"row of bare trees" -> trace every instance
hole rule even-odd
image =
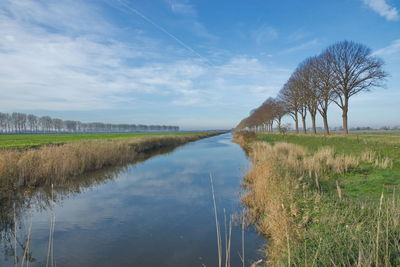
[[[308,115],[311,119],[313,132],[317,133],[316,118],[318,114],[322,117],[325,134],[329,134],[328,115],[328,109],[331,103],[335,104],[341,109],[343,130],[348,135],[348,119],[349,101],[352,96],[364,91],[368,91],[374,87],[381,87],[388,74],[383,70],[384,61],[371,53],[371,49],[362,44],[349,41],[343,41],[334,44],[325,49],[321,54],[308,58],[301,62],[284,85],[276,98],[269,98],[259,107],[251,112],[250,116],[241,121],[235,129],[239,129],[272,131],[274,122],[278,123],[276,128],[281,129],[281,121],[283,116],[288,115],[294,120],[295,130],[299,133],[299,121],[301,120],[303,133],[307,133],[306,119]]]
[[[70,133],[93,132],[126,132],[149,131],[179,131],[179,126],[151,125],[117,124],[103,123],[99,122],[85,123],[79,121],[65,120],[66,121],[56,118],[52,118],[48,116],[39,117],[32,114],[19,113],[15,112],[11,114],[5,113],[0,113],[0,133]]]

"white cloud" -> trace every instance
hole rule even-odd
[[[186,2],[182,1],[172,0],[168,0],[168,3],[172,11],[176,14],[193,17],[197,17],[197,12],[195,8],[191,5]]]
[[[41,0],[34,1],[30,0],[4,0],[0,5],[3,15],[7,13],[16,21],[23,23],[46,26],[50,29],[62,30],[62,31],[76,34],[92,32],[100,33],[109,31],[112,26],[99,16],[98,17],[99,10],[94,6],[85,5],[82,1],[61,1],[49,0],[45,1]]]
[[[394,41],[390,45],[385,47],[378,50],[373,53],[375,55],[383,55],[383,56],[396,54],[400,54],[400,39],[398,39]]]
[[[143,64],[156,58],[161,62],[167,58],[168,47],[156,47],[138,32],[130,42],[122,42],[109,37],[113,35],[114,28],[110,25],[104,28],[103,34],[98,34],[96,21],[103,21],[94,15],[84,14],[78,14],[80,9],[85,11],[91,9],[83,5],[79,8],[72,3],[78,9],[73,15],[64,17],[55,12],[53,18],[47,10],[58,10],[54,2],[18,1],[12,2],[3,2],[0,8],[0,61],[8,64],[0,64],[1,102],[1,109],[6,110],[34,109],[55,110],[88,110],[113,108],[127,103],[136,104],[137,95],[162,91],[158,86],[174,82],[175,86],[185,86],[183,79],[177,79],[186,75],[186,79],[190,78],[187,70],[181,72],[175,69],[175,73],[167,72],[172,76],[166,79],[163,70],[172,69],[165,65]],[[133,61],[143,63],[141,67],[133,66],[126,61]],[[82,18],[90,19],[94,28],[88,24],[82,23]],[[63,8],[63,2],[59,0],[60,4]],[[180,50],[174,52],[179,55]]]
[[[127,78],[119,74],[127,71],[127,67],[122,61],[131,58],[141,58],[147,55],[140,48],[96,35],[88,34],[73,36],[59,32],[61,27],[55,32],[50,31],[43,27],[36,25],[45,23],[45,18],[41,16],[39,4],[23,0],[24,5],[8,5],[9,10],[18,13],[17,7],[21,7],[23,11],[32,15],[29,21],[19,19],[14,16],[8,16],[0,12],[0,31],[3,35],[3,40],[0,44],[0,61],[8,63],[0,65],[0,78],[2,98],[1,105],[3,109],[13,110],[22,108],[29,109],[54,109],[58,110],[71,109],[97,109],[108,108],[127,99],[121,96],[130,90],[134,89]]]
[[[387,20],[392,21],[398,20],[399,16],[398,14],[398,10],[396,8],[389,5],[386,0],[363,0],[366,5],[376,12],[381,16],[385,17]]]
[[[309,41],[293,47],[280,51],[279,55],[280,54],[287,54],[301,50],[309,48],[315,46],[319,44],[319,41],[316,39],[312,39],[314,40]]]
[[[81,3],[82,9],[75,6],[78,13],[70,14],[71,18],[61,15],[56,23],[58,14],[45,11],[51,9],[58,10],[56,3],[65,3],[61,1],[26,1],[1,2],[0,7],[0,63],[0,95],[0,103],[1,111],[11,112],[28,110],[67,111],[135,109],[145,112],[155,112],[154,107],[164,106],[162,110],[192,106],[207,112],[213,108],[239,108],[246,110],[261,103],[266,97],[275,95],[289,75],[291,70],[277,68],[255,58],[244,55],[236,56],[224,54],[225,60],[217,65],[206,65],[203,60],[196,57],[175,43],[171,41],[172,47],[162,41],[147,37],[139,30],[129,29],[129,40],[115,39],[123,29],[117,29],[93,9],[78,1],[73,3]],[[208,119],[200,112],[198,121],[207,121],[209,126],[223,122],[227,125],[231,123],[225,118]],[[174,115],[172,113],[160,115],[178,117],[188,125],[193,114]],[[96,21],[105,26],[103,33],[98,31]],[[87,14],[79,14],[80,10],[92,10]],[[92,22],[81,25],[82,21],[87,19]]]

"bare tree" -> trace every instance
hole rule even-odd
[[[294,87],[291,83],[291,79],[289,79],[289,81],[285,83],[285,84],[279,93],[278,98],[283,102],[285,106],[286,112],[290,116],[291,116],[295,123],[295,130],[298,134],[299,132],[299,126],[298,115],[300,107],[300,104],[298,96],[296,91]]]
[[[0,131],[1,133],[5,133],[7,130],[7,115],[9,114],[4,113],[0,113]]]
[[[42,116],[44,117],[40,117],[39,121],[41,126],[42,131],[45,132],[50,132],[52,127],[52,121],[51,117],[47,116]]]
[[[34,114],[29,114],[27,117],[29,128],[31,132],[37,132],[38,124],[38,120],[37,116],[33,115]]]
[[[300,63],[298,68],[296,77],[297,81],[297,85],[299,88],[301,93],[300,95],[301,101],[307,108],[309,112],[311,118],[313,133],[315,134],[317,133],[316,126],[316,117],[318,110],[318,96],[316,88],[317,84],[315,72],[314,72],[312,67],[316,59],[315,57],[310,57],[312,58],[308,58],[301,63]],[[303,121],[306,119],[302,116]]]
[[[315,87],[317,96],[318,106],[318,110],[320,114],[323,119],[324,129],[324,134],[329,135],[328,114],[328,107],[335,97],[335,89],[336,85],[333,73],[332,63],[332,59],[330,58],[330,54],[325,52],[319,55],[316,59],[311,62],[311,69],[315,76]]]
[[[63,120],[57,118],[53,118],[52,121],[53,126],[55,131],[57,132],[61,132],[63,128],[64,124]]]
[[[11,115],[11,121],[13,128],[14,132],[19,132],[19,124],[20,126],[19,120],[19,116],[17,112],[13,112]]]
[[[331,64],[333,69],[333,73],[335,77],[335,93],[337,97],[333,100],[342,110],[343,127],[345,134],[348,134],[348,117],[349,101],[350,97],[363,91],[367,91],[374,87],[380,87],[387,74],[383,69],[384,63],[382,59],[372,55],[371,49],[361,44],[348,41],[343,41],[332,45],[326,49],[325,53],[328,53],[331,60]]]
[[[27,126],[27,115],[24,113],[19,113],[20,125],[21,128],[20,129],[21,132],[26,132]]]
[[[7,114],[6,117],[6,128],[7,128],[6,132],[8,133],[12,132],[12,119],[10,114]]]
[[[303,75],[303,70],[302,72],[301,64],[295,71],[292,75],[289,80],[289,84],[290,88],[297,99],[299,104],[298,111],[302,119],[303,133],[307,134],[306,120],[308,107],[307,105],[308,101],[306,93]]]
[[[69,120],[65,121],[65,123],[66,131],[71,132],[76,132],[77,127],[77,123],[76,121]]]
[[[272,107],[272,116],[273,120],[275,120],[277,124],[277,128],[280,133],[281,131],[281,127],[282,127],[281,123],[282,119],[287,113],[284,102],[280,100],[276,99],[275,99],[273,103],[271,103]]]
[[[278,129],[282,128],[281,127],[281,121],[282,117],[287,113],[283,105],[282,101],[273,98],[269,98],[262,103],[259,107],[251,111],[249,116],[241,121],[236,127],[237,130],[244,129],[254,131],[273,131],[273,122],[276,121],[278,125]]]

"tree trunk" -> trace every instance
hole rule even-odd
[[[278,131],[279,133],[281,129],[281,118],[283,117],[278,117],[276,120],[277,127],[276,127]]]
[[[321,114],[323,118],[324,128],[324,133],[325,135],[329,135],[329,128],[328,123],[327,112],[324,112],[324,114]]]
[[[312,122],[313,133],[315,134],[317,133],[316,124],[316,112],[312,113],[310,113],[311,118]]]
[[[349,131],[348,130],[348,99],[345,99],[345,104],[342,108],[342,112],[343,128],[344,134],[348,135]]]
[[[306,134],[307,133],[306,124],[306,117],[304,116],[302,116],[302,121],[303,129],[303,133]]]
[[[298,118],[298,114],[296,111],[293,115],[293,118],[295,123],[295,127],[296,133],[299,133],[299,127]]]

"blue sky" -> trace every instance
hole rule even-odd
[[[386,61],[385,70],[390,73],[386,88],[354,96],[350,101],[349,126],[365,126],[400,125],[400,0],[309,0],[305,1],[265,0],[238,1],[212,0],[75,0],[1,0],[0,8],[0,112],[18,111],[84,121],[180,125],[184,129],[231,128],[268,97],[275,96],[300,61],[319,52],[332,43],[346,39],[365,44]],[[332,126],[340,126],[340,112],[332,105],[329,118]]]

